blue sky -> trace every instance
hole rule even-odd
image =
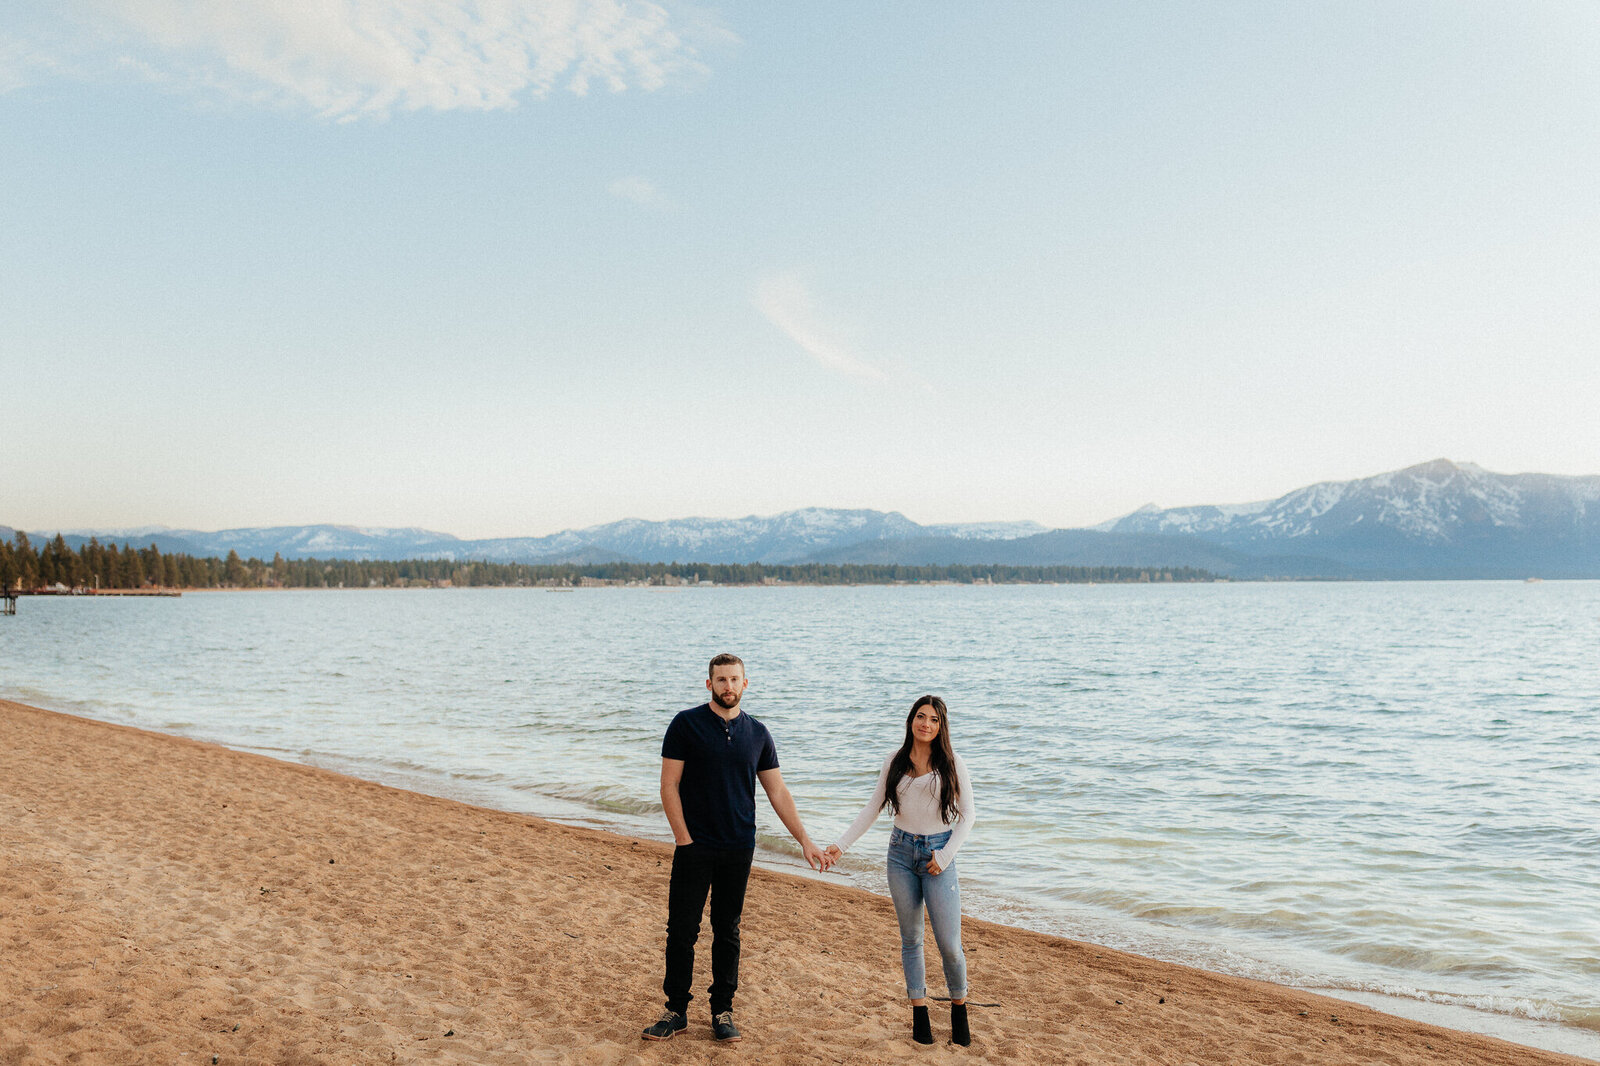
[[[537,534],[626,517],[732,516],[816,505],[899,510],[921,522],[1028,518],[1054,525],[1092,524],[1143,505],[1249,501],[1444,456],[1505,472],[1600,473],[1600,64],[1600,7],[1590,3],[997,3],[977,5],[651,5],[622,2],[19,0],[0,23],[0,373],[5,384],[0,523],[35,529],[163,524],[200,528],[320,522],[427,527],[466,536]]]

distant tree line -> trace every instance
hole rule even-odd
[[[0,587],[27,592],[46,589],[235,588],[346,588],[436,586],[475,587],[716,584],[721,585],[799,584],[828,585],[926,583],[1068,583],[1191,582],[1215,580],[1210,572],[1193,568],[968,565],[914,566],[888,564],[725,564],[679,563],[524,564],[441,560],[287,560],[277,553],[269,563],[256,558],[242,559],[231,550],[225,559],[161,552],[155,544],[142,548],[90,540],[74,551],[60,534],[38,549],[20,530],[9,543],[0,539]]]

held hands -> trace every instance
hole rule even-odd
[[[832,864],[825,852],[818,848],[812,843],[808,841],[803,846],[804,857],[810,866],[819,871],[826,871]]]
[[[836,845],[829,845],[824,852],[824,860],[822,868],[825,871],[829,870],[841,860],[843,854],[840,848]]]

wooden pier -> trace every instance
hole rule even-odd
[[[23,595],[41,596],[160,597],[176,598],[182,596],[182,590],[169,588],[116,589],[95,589],[77,588],[69,590],[51,587],[28,590],[6,589],[0,592],[0,615],[16,615],[18,598]]]

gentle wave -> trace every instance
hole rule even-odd
[[[750,708],[774,730],[786,778],[816,839],[831,839],[856,814],[884,753],[898,741],[909,698],[928,690],[947,696],[955,739],[973,772],[981,821],[960,861],[973,914],[1261,979],[1410,999],[1594,1031],[1600,1010],[1600,922],[1591,901],[1600,873],[1600,777],[1583,757],[1600,722],[1591,650],[1600,643],[1600,584],[1550,582],[1529,598],[1521,583],[699,590],[671,597],[612,590],[558,597],[513,590],[459,590],[395,600],[362,593],[211,594],[164,601],[32,600],[0,624],[0,693],[23,702],[200,737],[477,802],[663,837],[657,794],[660,734],[674,712],[703,698],[703,662],[713,650],[738,649],[751,665]],[[878,891],[886,818],[846,857],[846,872]],[[763,807],[760,842],[774,862],[800,866],[794,843]]]

